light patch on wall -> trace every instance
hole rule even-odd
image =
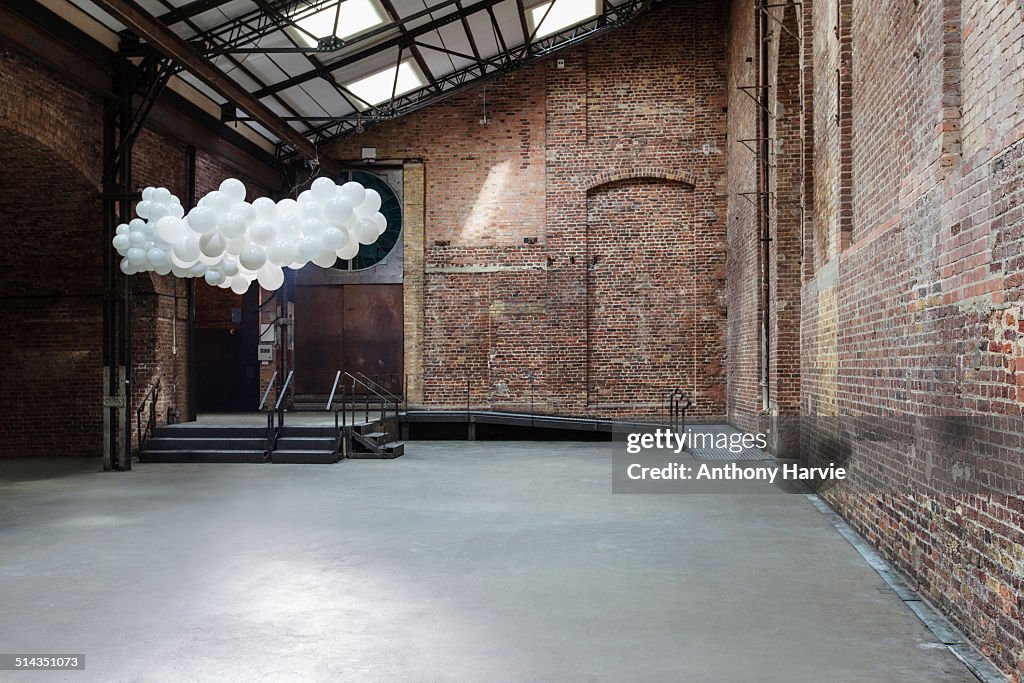
[[[471,210],[462,227],[462,238],[473,236],[477,237],[485,235],[489,232],[501,205],[508,183],[508,179],[511,168],[511,160],[506,160],[491,167]]]

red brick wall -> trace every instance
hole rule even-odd
[[[102,165],[102,102],[98,96],[85,92],[24,55],[5,49],[0,54],[0,141],[5,160],[0,169],[0,224],[7,267],[0,282],[4,304],[0,309],[0,324],[5,330],[2,404],[5,419],[0,425],[1,456],[48,455],[100,455],[101,447],[103,249],[110,249],[111,235],[104,235],[99,188]],[[170,410],[187,415],[187,310],[184,283],[174,277],[145,274],[132,277],[132,391],[136,406],[157,376],[164,376],[157,417],[162,423]],[[133,185],[166,185],[185,202],[187,195],[188,161],[186,145],[164,134],[144,129],[133,153]],[[215,157],[202,151],[197,153],[197,197],[214,188],[225,178],[239,175]],[[269,193],[243,177],[253,191]]]
[[[536,409],[571,415],[658,411],[668,387],[681,386],[694,393],[699,415],[724,415],[725,105],[725,21],[721,10],[698,2],[681,2],[663,8],[588,45],[559,54],[564,70],[553,58],[341,143],[333,152],[341,159],[359,158],[359,147],[376,147],[380,159],[423,159],[426,177],[424,398],[430,405],[465,405],[467,390],[474,405],[522,409],[529,405],[531,385]],[[613,332],[623,345],[605,346]],[[486,105],[489,124],[479,124]]]
[[[803,209],[805,281],[799,293],[801,330],[800,411],[805,416],[964,415],[980,428],[969,445],[969,481],[986,483],[993,495],[943,488],[926,478],[928,464],[956,445],[936,439],[934,434],[909,432],[900,443],[854,441],[849,462],[863,476],[824,491],[825,497],[1015,680],[1023,678],[1024,530],[1020,420],[1024,406],[1024,330],[1019,323],[1024,292],[1024,108],[1024,72],[1017,57],[1024,19],[1003,3],[934,1],[901,4],[805,2],[804,118],[814,124],[804,137]],[[736,194],[752,178],[736,139],[753,135],[751,103],[733,86],[751,77],[753,2],[733,2],[730,54],[730,407],[745,412],[751,401],[754,362],[732,357],[736,342],[755,336],[758,319],[748,308],[735,317],[736,301],[751,301],[757,281],[751,277],[750,211]],[[786,112],[775,123],[778,183],[800,177],[790,165]],[[772,252],[779,268],[793,246],[777,238],[787,222],[781,185]],[[781,102],[794,81],[774,45],[772,87]],[[801,456],[812,460],[824,453],[823,443],[804,437]],[[991,424],[1010,430],[1009,436],[984,427]]]

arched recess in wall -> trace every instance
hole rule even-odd
[[[717,304],[714,268],[725,258],[709,241],[700,239],[692,176],[660,170],[640,169],[599,174],[592,178],[587,191],[587,406],[607,414],[618,412],[648,413],[661,410],[668,389],[682,388],[695,398],[694,414],[721,414],[725,380],[716,352],[721,350],[714,317],[701,314]]]
[[[98,455],[101,448],[101,412],[98,407],[102,391],[102,356],[103,246],[110,248],[103,235],[100,197],[95,185],[58,154],[35,139],[10,128],[0,127],[0,147],[5,151],[5,163],[0,165],[0,245],[5,255],[5,267],[0,278],[0,325],[4,330],[0,350],[5,360],[0,366],[0,385],[5,387],[0,403],[5,419],[0,425],[0,443],[4,455]]]

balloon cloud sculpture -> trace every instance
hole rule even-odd
[[[376,191],[351,181],[339,186],[328,178],[320,177],[294,200],[289,198],[276,202],[263,196],[247,202],[245,184],[231,177],[207,195],[186,215],[179,199],[166,188],[146,187],[136,208],[138,218],[118,226],[112,244],[122,258],[120,269],[127,275],[148,271],[183,278],[203,278],[209,284],[244,294],[254,280],[266,290],[277,290],[284,282],[283,268],[299,269],[311,262],[323,268],[332,267],[337,259],[354,259],[361,245],[373,244],[388,226],[385,217],[380,213],[381,197]]]

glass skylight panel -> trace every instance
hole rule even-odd
[[[407,60],[400,63],[397,68],[397,81],[396,77],[396,67],[393,66],[350,83],[345,86],[349,91],[370,105],[380,104],[391,99],[393,90],[396,97],[425,86],[426,82],[411,60]],[[356,102],[362,109],[367,107],[360,102]]]
[[[558,32],[592,18],[599,14],[598,0],[553,0],[553,2],[547,2],[534,6],[527,11],[528,24],[531,32],[535,32],[534,39],[539,39]]]
[[[293,32],[299,41],[309,47],[316,47],[319,39],[335,36],[343,40],[380,25],[384,23],[384,14],[375,0],[344,0],[340,5],[340,13],[338,3],[332,3],[320,10],[305,14],[300,10],[293,14],[293,23],[302,30]],[[335,20],[337,19],[337,29],[335,30]]]

